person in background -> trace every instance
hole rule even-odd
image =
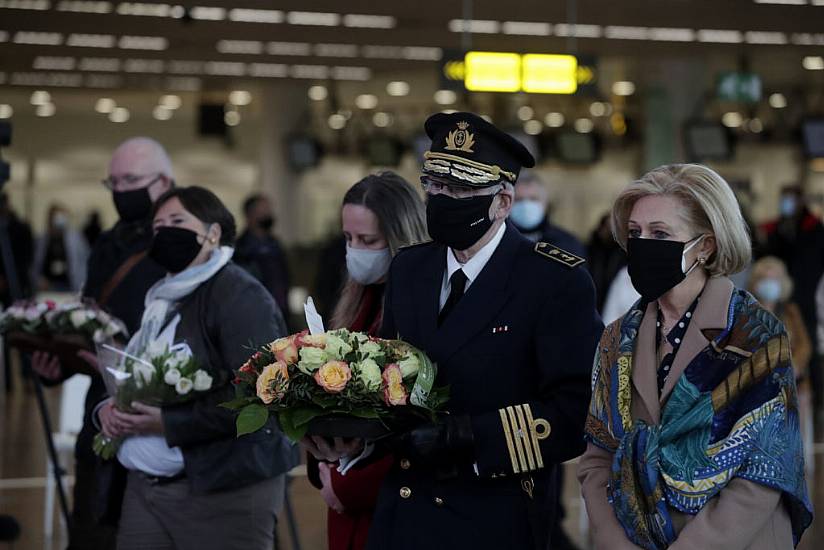
[[[318,254],[317,267],[313,285],[313,290],[312,294],[319,313],[325,318],[330,317],[337,302],[347,278],[346,265],[346,240],[343,234],[334,233],[321,243]]]
[[[391,261],[401,248],[423,242],[428,240],[424,205],[419,196],[405,180],[393,172],[384,172],[368,176],[354,185],[344,196],[342,208],[342,227],[346,242],[346,264],[348,276],[330,323],[331,328],[345,328],[377,336],[383,317],[383,302],[386,278]],[[319,490],[328,506],[328,550],[362,550],[365,546],[379,490],[386,474],[393,463],[393,456],[387,456],[362,468],[353,468],[344,476],[338,473],[335,464],[317,460],[309,454],[309,478]]]
[[[124,322],[130,333],[137,331],[143,311],[146,292],[166,272],[146,255],[152,239],[151,212],[154,203],[160,195],[173,187],[174,182],[171,162],[164,148],[157,141],[144,137],[134,137],[120,144],[114,152],[109,167],[109,176],[102,182],[112,198],[119,219],[112,228],[102,233],[96,242],[88,262],[87,277],[82,296],[93,300]],[[86,397],[83,426],[78,436],[75,451],[75,482],[73,492],[73,506],[69,537],[69,550],[106,550],[115,548],[116,526],[120,512],[125,472],[114,461],[100,462],[92,449],[93,439],[98,430],[92,420],[93,409],[107,394],[101,377],[94,375]],[[31,367],[46,380],[57,383],[71,376],[72,372],[64,371],[56,358],[42,353],[34,353]]]
[[[80,290],[86,278],[86,272],[89,250],[87,245],[80,233],[71,227],[68,211],[62,205],[52,204],[48,211],[45,234],[37,240],[34,257],[32,278],[37,281],[38,289],[42,291],[71,292]]]
[[[94,246],[95,242],[102,232],[102,227],[100,219],[100,213],[96,210],[91,212],[83,228],[83,234],[89,246]]]
[[[7,193],[1,193],[0,198],[0,232],[4,226],[6,228],[14,266],[15,278],[19,287],[18,291],[23,299],[30,297],[32,292],[30,275],[33,258],[33,238],[30,226],[19,218],[10,206]],[[0,261],[0,304],[4,308],[8,307],[13,301],[12,291],[4,262]],[[4,345],[3,350],[5,377],[5,391],[10,392],[13,388],[13,379],[9,352],[10,348]]]
[[[703,165],[677,164],[656,168],[628,186],[615,201],[612,218],[616,240],[627,250],[630,279],[642,298],[627,314],[607,327],[598,346],[592,374],[593,393],[586,425],[587,448],[579,463],[578,472],[596,549],[635,550],[641,548],[782,550],[792,548],[812,521],[812,508],[805,483],[795,381],[788,336],[783,324],[761,306],[748,292],[735,288],[727,276],[748,266],[752,250],[747,229],[731,189],[721,176]]]
[[[271,417],[263,429],[238,438],[234,413],[218,405],[234,398],[233,372],[250,357],[250,349],[287,335],[280,309],[264,287],[246,271],[231,262],[235,233],[235,220],[215,194],[198,186],[171,189],[156,201],[153,218],[154,238],[148,255],[168,273],[147,291],[142,322],[126,348],[126,353],[139,354],[149,346],[185,344],[212,380],[211,389],[200,393],[185,403],[159,407],[133,402],[135,413],[122,412],[108,399],[99,412],[102,430],[107,437],[125,437],[116,458],[129,472],[117,542],[118,550],[153,548],[180,549],[218,548],[228,550],[272,549],[277,516],[285,496],[285,474],[294,466],[292,446]]]
[[[605,313],[607,297],[611,286],[618,277],[620,272],[626,265],[626,255],[612,235],[610,217],[608,212],[600,220],[597,226],[593,231],[587,244],[588,268],[595,284],[597,299],[596,303],[599,312]],[[604,323],[610,322],[604,319]]]
[[[617,274],[609,287],[602,313],[602,320],[607,325],[624,316],[637,301],[641,297],[632,284],[626,265]]]
[[[584,257],[586,252],[583,245],[575,236],[550,222],[549,213],[548,189],[535,171],[527,169],[522,171],[514,190],[514,202],[510,216],[511,221],[522,234],[534,242],[546,242],[579,256]],[[564,509],[561,490],[556,492],[555,514],[551,531],[552,547],[561,550],[574,550],[576,547],[562,528],[562,523],[566,514]],[[562,466],[556,473],[556,485],[563,488],[564,471]]]
[[[249,196],[244,202],[243,211],[246,221],[246,229],[237,240],[235,261],[255,276],[271,294],[284,314],[288,316],[288,293],[290,284],[289,271],[284,252],[278,240],[273,234],[275,220],[269,199],[260,193]]]
[[[824,273],[824,225],[807,207],[801,186],[791,185],[782,188],[779,203],[780,215],[778,219],[765,225],[762,229],[766,236],[766,243],[763,249],[763,254],[777,257],[785,263],[794,285],[792,300],[799,306],[808,334],[816,334],[817,322],[815,296],[818,283]],[[824,381],[821,370],[821,358],[815,351],[809,365],[809,371],[815,409],[819,410],[824,402]]]
[[[524,170],[519,177],[518,184],[515,188],[515,200],[510,217],[512,222],[521,233],[534,242],[546,242],[579,256],[584,257],[586,252],[582,244],[575,236],[550,222],[549,213],[548,190],[545,184],[537,173],[531,170]]]
[[[789,339],[798,395],[801,432],[804,439],[805,456],[809,459],[813,460],[813,421],[812,400],[809,379],[808,365],[813,352],[811,336],[807,331],[798,305],[792,301],[793,285],[784,263],[776,257],[768,256],[756,261],[751,267],[747,288],[759,301],[765,309],[777,317],[785,326]]]

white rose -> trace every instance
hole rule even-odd
[[[195,372],[194,381],[194,389],[197,391],[205,391],[210,389],[213,381],[212,377],[203,370],[200,369]]]
[[[409,353],[404,359],[399,362],[399,366],[401,370],[402,376],[405,379],[418,373],[421,365],[418,358],[415,354]]]
[[[41,313],[36,307],[31,307],[26,310],[24,316],[26,320],[30,321],[34,321],[40,317]]]
[[[380,388],[382,379],[381,374],[381,370],[377,363],[371,359],[366,359],[354,365],[358,377],[364,384],[364,385],[368,390],[373,391]]]
[[[181,377],[180,371],[174,368],[170,368],[172,369],[167,370],[164,376],[164,382],[169,385],[174,386],[180,381]]]
[[[88,318],[85,311],[81,310],[74,310],[69,314],[71,323],[74,328],[79,329],[87,322]]]
[[[142,363],[144,362],[135,362],[133,366],[133,370],[138,388],[151,383],[155,372],[153,365]]]
[[[162,341],[158,340],[152,340],[148,345],[146,350],[146,354],[150,357],[156,357],[162,355],[167,352],[168,347],[166,343]]]
[[[377,342],[371,341],[367,341],[360,346],[359,351],[366,354],[369,359],[375,359],[384,355],[384,353],[381,347]]]
[[[189,393],[193,388],[193,384],[191,380],[182,376],[175,386],[176,392],[180,395],[185,395]]]

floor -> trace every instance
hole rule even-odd
[[[22,537],[11,547],[15,550],[55,550],[65,548],[66,543],[62,535],[58,515],[54,515],[55,535],[50,538],[44,537],[43,514],[46,477],[45,448],[41,419],[37,411],[34,394],[21,388],[20,380],[16,380],[16,390],[0,400],[2,415],[0,422],[0,514],[13,514],[22,526]],[[319,494],[298,471],[291,481],[290,497],[299,533],[301,550],[322,550],[326,549],[325,534],[325,509]],[[568,512],[565,522],[566,530],[582,549],[588,547],[582,534],[579,490],[574,475],[574,464],[566,464],[567,471],[564,496]],[[802,550],[824,548],[824,518],[819,517],[798,546]],[[824,472],[824,432],[820,425],[815,437],[814,462],[818,472]],[[810,482],[814,502],[819,510],[824,510],[824,483],[821,475]],[[46,397],[52,419],[57,412],[60,398],[60,388],[46,389]],[[280,537],[283,549],[298,550],[293,546],[285,516],[281,521]],[[65,464],[71,466],[71,451],[64,455]],[[0,542],[0,550],[5,547]],[[67,481],[71,483],[70,474]]]

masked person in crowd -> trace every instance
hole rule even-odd
[[[65,208],[58,205],[52,205],[48,210],[46,233],[37,241],[34,258],[33,271],[33,278],[38,281],[38,289],[62,292],[79,291],[85,281],[89,249],[81,234],[70,226],[68,213]]]
[[[181,550],[211,548],[247,550],[273,548],[276,517],[285,495],[285,473],[294,466],[292,447],[271,417],[264,430],[237,438],[234,413],[218,405],[234,398],[233,371],[248,358],[250,348],[286,335],[282,314],[263,285],[231,261],[236,228],[232,216],[218,198],[207,189],[192,187],[172,189],[157,200],[153,215],[154,238],[148,255],[168,273],[147,291],[140,328],[131,338],[125,352],[135,354],[149,346],[185,344],[213,381],[211,389],[182,404],[158,407],[133,402],[136,413],[122,412],[108,401],[99,412],[103,433],[110,437],[127,436],[118,450],[117,459],[129,472],[117,542],[117,549],[172,548]]]
[[[284,253],[280,244],[273,234],[275,220],[269,199],[259,194],[255,194],[244,200],[243,209],[247,224],[247,228],[239,237],[236,244],[235,262],[255,276],[269,291],[284,314],[288,314],[288,293],[290,282],[288,267]]]
[[[744,268],[750,261],[751,247],[747,229],[731,188],[717,173],[703,166],[686,164],[658,167],[627,187],[616,200],[612,215],[615,238],[628,252],[629,275],[641,298],[624,316],[607,327],[599,343],[593,373],[593,395],[586,427],[587,449],[579,464],[579,477],[597,549],[787,549],[796,544],[813,517],[804,475],[795,381],[787,332],[782,324],[745,291],[735,288],[727,276]]]
[[[518,184],[515,188],[514,202],[510,216],[510,220],[521,233],[534,242],[541,241],[550,243],[576,255],[584,257],[586,252],[584,246],[575,236],[550,222],[549,213],[548,190],[538,174],[531,170],[523,170],[519,175]]]
[[[598,224],[592,232],[587,243],[587,267],[592,277],[596,288],[597,304],[598,311],[602,314],[605,323],[608,323],[605,313],[607,300],[610,293],[610,288],[626,265],[626,254],[615,241],[611,229],[610,215],[607,213],[599,220]]]
[[[109,166],[109,175],[102,183],[110,192],[119,217],[114,227],[99,236],[89,258],[83,296],[92,299],[124,322],[131,334],[137,330],[143,310],[143,299],[148,289],[165,274],[164,270],[146,255],[152,239],[151,212],[154,201],[173,186],[173,174],[170,159],[161,145],[154,140],[139,137],[127,140],[115,150]],[[107,395],[101,376],[94,376],[86,397],[83,427],[78,437],[75,452],[76,459],[72,517],[69,532],[69,549],[84,549],[103,550],[115,547],[115,526],[119,515],[123,484],[122,470],[113,462],[101,462],[92,451],[92,442],[97,430],[91,419],[93,408]],[[31,366],[47,380],[59,381],[73,374],[62,370],[57,358],[35,352]]]
[[[345,328],[377,336],[383,319],[383,304],[386,279],[392,259],[402,248],[428,240],[424,205],[418,194],[403,178],[391,171],[368,176],[357,183],[344,196],[341,216],[342,228],[346,241],[346,264],[348,277],[330,323],[331,328]],[[339,474],[334,463],[320,462],[310,455],[308,466],[310,480],[319,488],[328,507],[328,550],[362,550],[365,546],[379,490],[386,474],[393,463],[392,455],[364,467],[351,469],[344,475]]]
[[[816,334],[817,318],[815,304],[815,294],[818,283],[824,273],[824,226],[819,218],[809,211],[806,205],[802,189],[798,186],[784,186],[781,191],[779,205],[780,215],[778,219],[764,226],[763,231],[766,235],[766,243],[763,249],[763,254],[777,257],[785,263],[794,286],[792,299],[799,306],[808,334]],[[809,370],[816,410],[820,408],[824,400],[824,378],[821,371],[821,359],[814,353],[809,366]]]
[[[405,248],[393,259],[386,287],[382,336],[400,338],[423,350],[438,366],[436,385],[450,385],[449,413],[436,423],[426,424],[398,437],[394,452],[395,461],[381,489],[367,547],[371,549],[451,549],[546,548],[554,511],[557,466],[583,452],[583,425],[590,388],[589,377],[593,352],[602,326],[595,311],[593,286],[580,258],[548,243],[534,243],[506,223],[512,207],[515,181],[522,166],[532,167],[535,161],[521,143],[473,113],[434,114],[424,125],[433,145],[425,155],[422,183],[427,196],[427,229],[434,242]],[[325,454],[339,456],[352,449],[329,448]]]

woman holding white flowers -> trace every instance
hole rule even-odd
[[[99,413],[104,434],[109,437],[128,436],[118,449],[117,460],[129,470],[118,535],[118,549],[272,549],[277,513],[285,492],[284,475],[293,465],[291,446],[272,421],[265,429],[237,439],[233,414],[218,405],[233,398],[232,372],[247,359],[249,346],[269,342],[285,335],[285,325],[280,310],[263,286],[231,261],[235,234],[234,218],[214,194],[200,187],[176,188],[158,199],[153,215],[154,239],[149,255],[169,273],[147,292],[141,325],[126,349],[136,356],[172,348],[183,362],[191,353],[202,370],[188,378],[169,368],[163,380],[180,394],[197,393],[190,401],[160,408],[132,402],[135,413],[122,412],[108,402]]]
[[[346,261],[348,277],[331,320],[331,328],[344,328],[377,336],[383,316],[383,299],[386,277],[391,260],[400,248],[427,240],[424,204],[420,197],[404,179],[391,171],[368,176],[351,187],[344,197],[341,214],[343,231],[347,246]],[[308,466],[310,481],[319,489],[328,507],[328,550],[361,550],[365,545],[379,489],[392,463],[392,457],[388,456],[366,467],[352,469],[343,477],[337,470],[337,459],[332,448],[323,438],[313,437],[304,441],[311,454]],[[380,385],[380,371],[375,364],[377,381]],[[359,373],[363,377],[367,372],[362,368]]]

